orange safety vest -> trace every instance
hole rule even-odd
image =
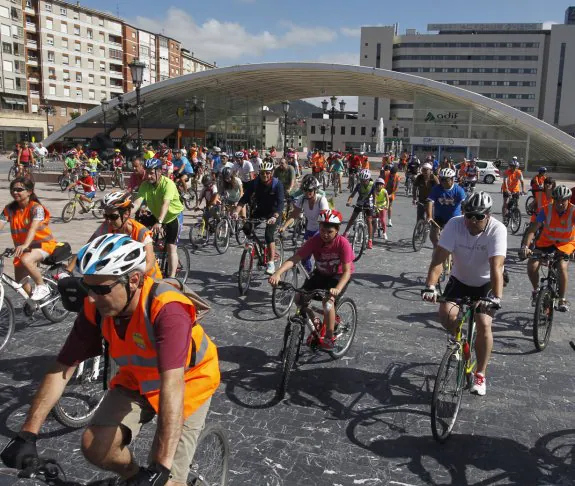
[[[367,156],[363,156],[361,162],[361,168],[364,169],[368,169],[370,168],[369,164],[369,160]]]
[[[532,181],[532,186],[536,186],[538,188],[543,186],[546,179],[546,176],[544,175],[540,176],[538,175],[534,177]]]
[[[567,254],[571,254],[575,249],[575,206],[569,202],[565,212],[560,216],[555,209],[555,205],[552,203],[543,208],[546,217],[541,234],[537,242],[537,247],[545,247],[554,246],[561,251]]]
[[[384,177],[385,187],[387,191],[390,196],[394,196],[394,194],[396,191],[398,187],[400,178],[398,173],[394,174],[393,180],[390,180],[391,171],[386,171],[386,173]],[[390,185],[391,182],[391,187]]]
[[[502,191],[505,192],[516,193],[520,191],[520,180],[522,177],[522,173],[519,169],[515,169],[513,172],[509,169],[505,171],[505,176],[504,181],[502,185]]]
[[[157,316],[165,304],[172,302],[179,302],[185,305],[193,324],[184,377],[185,384],[184,403],[184,418],[189,417],[214,393],[220,382],[220,374],[216,347],[207,335],[201,325],[197,324],[195,306],[186,296],[167,283],[155,281],[149,277],[145,277],[138,305],[129,322],[124,340],[120,338],[115,331],[113,318],[109,317],[102,319],[100,326],[103,337],[109,345],[109,355],[119,365],[119,371],[111,381],[110,388],[119,386],[136,391],[145,397],[157,413],[159,409],[161,380],[158,365],[158,358],[153,327]],[[96,305],[87,297],[84,301],[84,314],[91,324],[97,326]]]
[[[325,162],[324,157],[320,156],[314,160],[312,157],[312,171],[315,172],[320,172],[324,170],[325,170]]]
[[[130,221],[132,225],[132,229],[128,236],[134,240],[143,243],[148,234],[151,238],[151,231],[145,226],[134,219],[130,218]],[[111,233],[116,233],[108,222],[103,222],[92,236],[91,240],[95,239],[96,237]],[[157,259],[156,258],[155,265],[147,275],[150,277],[158,280],[163,278]]]
[[[10,210],[7,205],[3,211],[6,218],[10,223],[11,235],[15,246],[19,246],[25,243],[32,221],[32,210],[37,206],[41,206],[38,202],[30,201],[28,205],[23,209],[18,209],[15,211]],[[49,227],[50,213],[44,206],[45,217],[37,228],[31,247],[39,248],[50,254],[55,250],[57,243]],[[17,265],[20,263],[20,259],[15,257],[14,264]]]
[[[531,217],[531,222],[535,222],[537,214],[541,209],[553,202],[553,198],[546,195],[545,191],[539,191],[535,193],[535,201],[536,205],[535,212]]]

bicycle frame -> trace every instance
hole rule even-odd
[[[475,305],[469,306],[462,304],[460,308],[459,314],[461,318],[458,325],[455,337],[457,345],[464,359],[464,366],[459,369],[458,380],[462,380],[464,376],[469,380],[471,374],[477,365],[477,361],[472,351],[474,349],[476,332],[475,331]],[[468,332],[464,335],[463,329],[466,322],[468,323]]]

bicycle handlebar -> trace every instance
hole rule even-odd
[[[317,289],[307,290],[300,288],[295,287],[291,284],[287,282],[279,281],[277,287],[286,290],[292,290],[305,296],[309,296],[314,297],[316,296],[321,297],[331,296],[330,292],[322,289],[323,290]]]
[[[546,253],[535,249],[529,257],[530,259],[537,260],[556,261],[563,260],[567,260],[570,258],[566,255],[562,255],[561,253],[553,252]]]

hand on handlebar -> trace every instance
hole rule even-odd
[[[14,253],[13,257],[17,258],[21,257],[24,252],[28,249],[28,247],[24,245],[20,245],[16,247]]]
[[[501,298],[489,295],[480,300],[478,304],[478,309],[482,312],[487,312],[490,310],[497,310],[501,308]]]
[[[0,458],[4,464],[8,467],[19,469],[23,469],[25,459],[38,459],[38,454],[36,445],[37,435],[29,432],[21,432],[9,442],[0,454]]]
[[[533,253],[532,250],[527,247],[522,247],[519,251],[518,253],[520,258],[524,260],[525,259],[529,258],[532,254]]]
[[[281,274],[278,274],[278,272],[276,272],[268,278],[268,282],[274,287],[275,287],[279,284],[280,280]]]
[[[436,303],[439,296],[439,292],[437,290],[434,285],[430,285],[424,289],[421,293],[422,296],[422,300],[428,302]]]
[[[274,225],[277,221],[277,218],[276,217],[272,217],[267,220],[266,224],[270,225]]]
[[[147,467],[141,467],[136,475],[126,480],[126,486],[164,486],[170,479],[170,470],[158,463],[153,462]]]

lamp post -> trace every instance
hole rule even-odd
[[[43,111],[44,111],[46,115],[47,128],[47,132],[46,133],[48,137],[50,135],[49,122],[49,115],[55,116],[55,110],[53,106],[49,104],[47,100],[43,99],[41,104],[39,108]]]
[[[104,132],[107,133],[107,126],[106,113],[108,109],[109,105],[109,101],[105,99],[102,99],[101,102],[101,108],[103,115],[104,128]]]
[[[325,145],[325,137],[326,125],[322,123],[322,124],[320,127],[320,131],[322,135],[322,149],[324,152],[326,148]]]
[[[143,145],[142,135],[141,116],[142,108],[140,95],[140,91],[143,80],[143,76],[146,65],[145,63],[138,60],[134,59],[129,65],[131,73],[132,81],[135,87],[136,93],[136,109],[137,121],[138,143],[138,152],[140,156],[142,153],[142,143]]]
[[[321,104],[322,104],[322,108],[324,113],[328,113],[331,120],[331,146],[330,148],[332,152],[334,149],[334,142],[333,144],[334,136],[334,122],[336,110],[337,99],[336,95],[335,96],[330,97],[331,107],[328,111],[328,101],[324,99]],[[345,106],[346,104],[343,98],[339,103],[341,113],[345,113]]]
[[[284,148],[283,153],[284,157],[286,156],[287,152],[287,118],[289,110],[290,105],[290,101],[286,100],[282,102],[282,103],[284,114]]]
[[[206,105],[205,99],[200,100],[194,95],[191,101],[186,99],[185,104],[186,114],[188,117],[190,113],[193,113],[193,142],[196,142],[196,125],[197,113],[201,112],[205,112],[205,103]],[[205,134],[204,139],[205,141]]]

